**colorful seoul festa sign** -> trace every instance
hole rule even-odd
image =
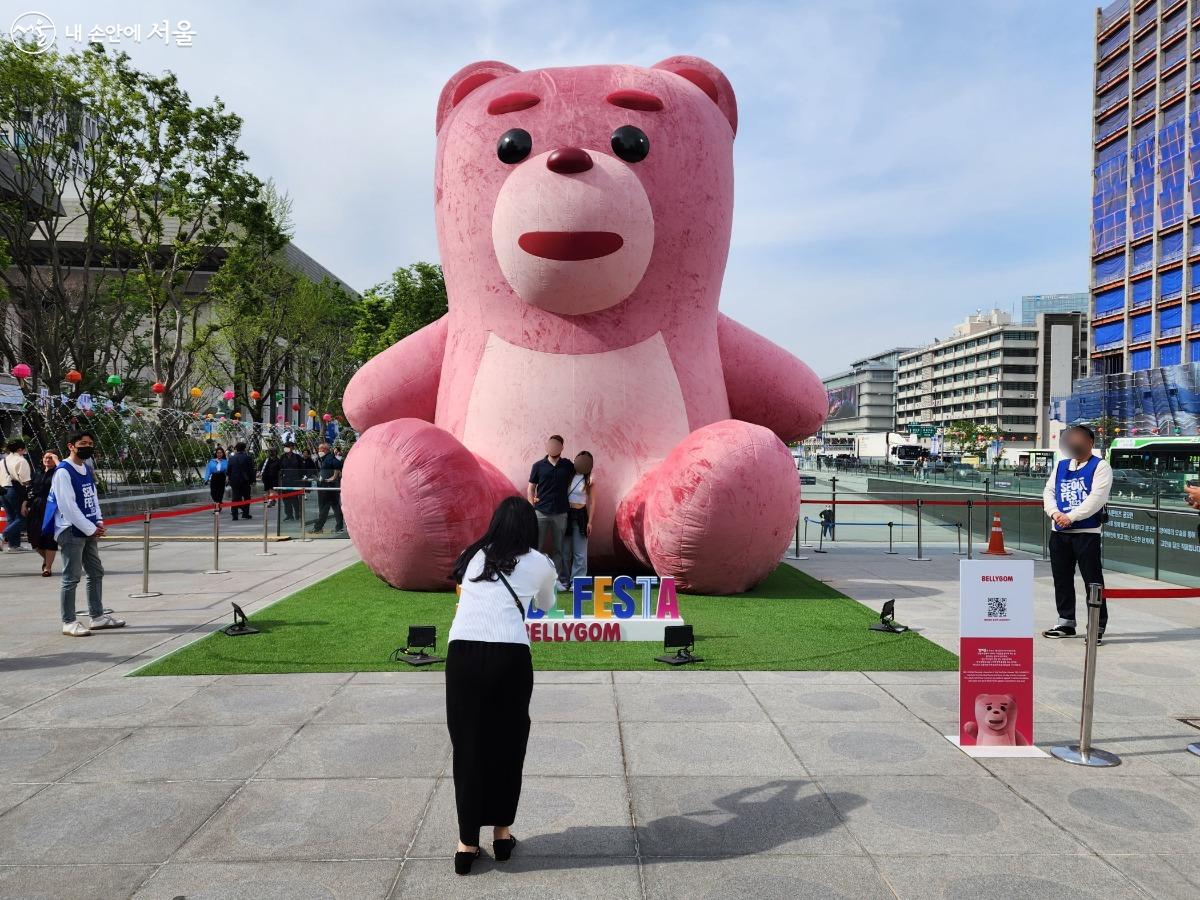
[[[674,578],[669,576],[620,576],[576,577],[573,581],[570,598],[560,597],[558,603],[547,612],[530,607],[526,628],[531,642],[567,642],[661,641],[666,626],[684,624],[679,611]]]

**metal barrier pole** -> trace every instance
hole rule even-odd
[[[929,561],[929,558],[923,556],[923,548],[922,515],[924,500],[919,497],[916,502],[916,506],[917,510],[916,514],[917,544],[917,556],[907,558],[912,561]]]
[[[804,525],[804,533],[803,542],[802,546],[806,549],[812,549],[812,545],[809,544],[807,540],[807,529],[809,521],[808,516],[802,516]]]
[[[816,553],[828,553],[823,548],[823,539],[825,531],[824,525],[822,522],[822,527],[819,533],[818,547],[813,551]]]
[[[212,568],[204,573],[209,575],[222,574],[228,573],[229,570],[220,568],[219,559],[220,519],[221,503],[219,500],[213,512],[213,563]]]
[[[269,518],[266,506],[266,501],[264,501],[264,507],[262,511],[263,525],[263,530],[262,541],[263,539],[262,551],[256,554],[256,556],[270,556],[275,554],[268,549],[269,529]],[[267,497],[270,498],[270,492],[268,492]]]
[[[1080,739],[1077,745],[1051,747],[1051,754],[1064,762],[1091,767],[1111,767],[1121,764],[1121,759],[1113,753],[1096,748],[1091,745],[1091,738],[1095,684],[1095,675],[1100,611],[1103,598],[1103,585],[1093,583],[1088,586],[1087,604],[1088,610],[1088,623],[1086,639],[1084,678],[1081,717]]]
[[[837,476],[831,477],[831,523],[830,532],[832,541],[836,541],[836,530],[837,516],[836,512],[837,496]]]
[[[143,525],[144,529],[143,554],[142,591],[127,595],[131,598],[138,599],[161,596],[161,592],[149,591],[150,542],[151,522],[151,512],[145,511]]]
[[[966,502],[967,510],[967,559],[973,559],[973,500],[968,498]]]
[[[888,534],[889,546],[888,551],[886,551],[886,555],[897,555],[893,548],[893,522],[890,521],[886,524],[889,530]]]
[[[277,538],[281,536],[282,519],[282,514],[284,503],[279,497],[279,491],[276,491],[275,501],[276,517],[276,536]]]
[[[311,538],[306,537],[306,503],[307,489],[302,489],[300,500],[300,535],[299,540],[303,542],[311,541]]]
[[[956,528],[957,548],[956,555],[963,555],[962,544],[962,523],[956,522],[955,524]]]

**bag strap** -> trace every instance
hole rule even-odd
[[[508,590],[521,614],[523,622],[526,617],[526,611],[518,596],[503,573],[497,569],[497,574],[499,578]]]

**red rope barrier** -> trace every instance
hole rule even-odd
[[[919,500],[913,499],[879,500],[847,500],[837,499],[837,505],[876,505],[897,506],[916,505]],[[994,507],[1042,507],[1042,501],[1038,500],[1016,501],[986,500],[982,499],[969,501],[977,507],[987,505]],[[923,505],[930,506],[966,506],[968,501],[962,500],[934,500],[922,499]],[[802,499],[801,504],[831,505],[835,502],[831,497],[823,499]]]
[[[151,520],[162,519],[213,511],[219,507],[216,503],[202,505],[173,510],[150,511]],[[299,496],[304,493],[303,489],[284,493],[272,494],[244,501],[224,502],[220,504],[221,509],[232,508],[267,502],[273,499],[282,499]],[[105,527],[111,527],[124,524],[145,522],[145,513],[133,515],[122,516],[104,520]]]
[[[1106,599],[1138,598],[1143,599],[1200,598],[1200,588],[1163,588],[1153,589],[1131,588],[1104,588],[1104,595]]]

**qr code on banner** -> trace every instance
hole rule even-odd
[[[987,600],[988,610],[987,614],[988,618],[1007,618],[1007,598],[1003,597],[989,597]]]

